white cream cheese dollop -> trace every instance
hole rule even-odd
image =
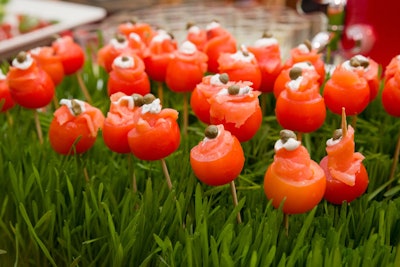
[[[19,69],[24,70],[28,69],[33,63],[33,60],[30,54],[26,54],[26,58],[23,62],[19,62],[17,57],[13,59],[12,63],[12,67],[13,66]]]
[[[331,138],[326,141],[326,145],[328,146],[332,146],[337,144],[341,141],[342,137],[339,138],[334,140],[335,139]]]
[[[220,74],[216,74],[214,75],[210,78],[210,84],[216,86],[222,86],[225,84],[221,82],[220,78]]]
[[[190,41],[186,41],[180,46],[179,50],[181,53],[189,55],[194,54],[197,50],[196,46],[191,42]]]
[[[119,56],[114,59],[113,64],[118,67],[123,68],[133,68],[135,66],[134,59],[132,57],[123,55],[124,56]]]
[[[144,114],[146,113],[157,114],[161,112],[162,107],[160,103],[160,99],[158,98],[156,98],[152,103],[148,104],[144,104],[142,107],[142,109],[141,113]]]
[[[274,147],[275,151],[277,151],[283,148],[289,151],[292,151],[296,149],[300,146],[301,142],[293,138],[288,138],[288,139],[285,143],[280,139],[275,143]]]

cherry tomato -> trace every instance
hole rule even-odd
[[[143,103],[143,96],[136,94],[129,96],[120,91],[111,95],[110,98],[111,103],[109,111],[104,121],[102,132],[104,142],[109,149],[117,153],[129,153],[131,152],[128,141],[128,132],[134,128],[139,116],[139,108]]]
[[[156,35],[156,32],[150,24],[138,21],[132,20],[120,24],[118,25],[117,30],[118,32],[123,34],[128,37],[132,32],[138,34],[144,43],[147,45],[149,44],[154,35]]]
[[[345,109],[348,116],[360,114],[368,105],[370,100],[370,90],[367,82],[363,76],[363,68],[359,69],[350,65],[350,61],[347,61],[336,67],[330,79],[326,83],[324,87],[323,97],[324,97],[327,108],[330,109],[333,113],[341,115],[343,106]]]
[[[389,63],[384,70],[384,80],[387,81],[394,76],[396,72],[400,71],[400,55],[397,55],[391,59]]]
[[[28,53],[24,52],[20,52],[14,60],[13,60],[6,78],[13,100],[22,107],[33,109],[41,108],[47,106],[53,98],[55,91],[55,86],[50,76],[43,69],[38,67],[36,63]]]
[[[190,152],[190,161],[192,169],[197,178],[207,185],[214,186],[223,185],[229,183],[238,177],[244,166],[245,159],[243,150],[239,140],[228,131],[224,129],[223,125],[211,125],[206,128],[205,137],[199,144],[192,148]]]
[[[64,36],[57,38],[52,44],[52,48],[53,46],[55,52],[60,58],[64,68],[64,73],[67,75],[73,74],[80,70],[83,66],[85,61],[85,54],[82,48],[75,42],[71,36]]]
[[[168,64],[173,58],[173,52],[177,50],[177,42],[167,32],[163,31],[159,31],[157,35],[153,37],[148,47],[148,55],[143,59],[145,64],[146,71],[150,78],[156,81],[161,82],[165,82],[166,78],[166,73]]]
[[[72,100],[62,99],[60,102],[61,106],[54,113],[54,117],[49,128],[49,138],[51,146],[57,153],[65,155],[80,154],[85,152],[91,148],[95,143],[98,131],[103,127],[104,120],[104,116],[100,110],[82,101],[73,99]]]
[[[380,82],[381,78],[379,72],[379,65],[377,62],[370,58],[366,58],[367,62],[364,66],[364,77],[367,81],[369,86],[370,92],[370,101],[373,101],[376,97],[379,91]]]
[[[281,71],[283,66],[282,64],[280,47],[277,40],[271,36],[267,35],[263,35],[263,37],[255,41],[253,45],[248,46],[247,49],[255,56],[262,75],[261,84],[259,88],[260,92],[269,93],[273,91],[274,83]]]
[[[109,76],[107,83],[108,94],[109,96],[117,92],[122,92],[128,95],[131,95],[135,93],[143,95],[150,93],[150,81],[146,72],[145,71],[145,66],[142,59],[138,56],[134,54],[123,53],[114,60],[112,68],[112,71],[110,71]]]
[[[64,69],[59,55],[56,55],[53,47],[49,46],[44,46],[42,47],[38,47],[29,51],[29,52],[32,57],[37,63],[37,65],[48,73],[52,79],[55,86],[61,83],[64,77]]]
[[[15,106],[15,102],[14,101],[12,98],[6,79],[6,77],[3,73],[1,69],[0,70],[0,112],[4,112],[10,109]]]
[[[192,92],[198,83],[200,83],[207,69],[207,56],[202,52],[197,50],[194,44],[188,41],[185,41],[178,50],[174,52],[174,60],[170,61],[167,67],[166,74],[166,79],[165,81],[168,87],[174,92]]]
[[[203,78],[201,83],[197,84],[191,95],[190,103],[193,111],[199,120],[207,124],[210,124],[210,98],[215,94],[219,92],[223,87],[228,87],[234,83],[229,81],[229,76],[225,73],[221,74],[208,75]]]
[[[327,185],[324,197],[328,202],[335,204],[341,204],[345,201],[349,203],[363,194],[366,190],[368,186],[368,174],[362,162],[364,156],[359,152],[354,153],[354,130],[350,125],[345,136],[342,135],[342,129],[336,130],[333,139],[328,140],[326,150],[328,154],[321,160],[320,165],[325,173],[327,181]]]
[[[311,159],[309,154],[305,147],[297,140],[295,135],[292,131],[284,130],[281,133],[281,138],[275,145],[275,154],[273,163],[268,167],[264,177],[264,190],[267,198],[271,200],[274,207],[279,208],[282,204],[283,212],[287,214],[295,214],[307,212],[314,208],[323,198],[326,187],[326,178],[323,170],[316,162]]]
[[[161,109],[160,101],[158,98],[150,102],[145,99],[144,104],[140,109],[141,114],[135,126],[128,134],[128,142],[132,153],[138,158],[142,160],[148,160],[150,161],[163,159],[177,150],[180,144],[180,130],[177,122],[178,114],[176,110],[167,108]]]
[[[317,49],[312,48],[310,43],[307,41],[294,48],[290,51],[290,56],[286,61],[284,64],[284,68],[290,68],[294,64],[300,62],[309,62],[312,64],[319,75],[319,82],[321,85],[324,81],[326,72],[325,71],[325,64],[322,58],[322,54],[318,53]]]
[[[382,98],[381,100],[384,108],[387,113],[392,116],[396,117],[400,117],[400,68],[396,73],[392,75],[389,79],[385,81],[384,87],[382,93]]]
[[[241,50],[234,53],[222,53],[218,59],[218,69],[220,73],[227,73],[232,81],[238,81],[236,82],[244,81],[248,81],[252,82],[252,88],[255,90],[259,90],[261,84],[262,76],[258,63],[254,55],[250,52],[249,52],[245,46],[242,46]]]
[[[326,117],[326,107],[323,99],[319,92],[319,85],[315,82],[311,80],[306,76],[301,76],[302,69],[293,68],[291,74],[293,80],[292,80],[286,84],[286,89],[282,92],[280,94],[276,102],[275,114],[278,121],[283,128],[298,132],[307,133],[315,131],[323,125]],[[298,74],[292,74],[297,70]]]
[[[302,71],[302,76],[306,76],[320,85],[319,80],[320,76],[316,71],[314,67],[311,63],[307,62],[299,62],[294,64],[293,65],[293,66],[289,68],[283,69],[281,71],[277,77],[274,83],[274,85],[273,92],[276,99],[278,98],[281,92],[285,90],[286,86],[286,85],[291,79],[290,75],[289,74],[293,68],[300,68]]]
[[[123,35],[117,35],[116,37],[111,39],[108,44],[100,48],[97,53],[97,63],[109,73],[112,69],[112,65],[115,59],[123,53],[127,53],[131,52],[133,54],[135,53],[134,50],[129,47],[129,42],[127,38]]]
[[[222,28],[220,24],[214,21],[207,25],[207,41],[204,46],[203,52],[207,54],[208,58],[208,72],[215,73],[219,73],[218,64],[218,59],[221,53],[235,53],[237,49],[237,44],[235,39],[232,34],[223,28]]]
[[[256,134],[262,123],[262,112],[260,106],[258,96],[262,93],[259,91],[253,91],[248,82],[241,83],[237,83],[225,88],[210,98],[210,119],[211,123],[216,125],[223,124],[225,129],[231,132],[235,136],[237,137],[240,142],[245,142],[251,139]]]

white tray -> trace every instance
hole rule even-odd
[[[47,20],[56,20],[57,23],[32,32],[18,35],[12,38],[0,42],[0,60],[8,57],[39,42],[49,38],[53,35],[76,27],[82,25],[101,20],[106,16],[106,10],[102,8],[67,2],[51,0],[11,0],[6,6],[6,19],[13,17],[17,14],[23,14],[35,16]]]

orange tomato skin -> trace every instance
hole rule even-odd
[[[320,163],[321,168],[325,171],[326,179],[327,183],[325,192],[324,197],[327,201],[333,204],[340,205],[345,201],[349,203],[354,200],[360,196],[365,192],[367,188],[369,183],[367,170],[363,164],[360,165],[360,169],[355,175],[355,182],[354,186],[348,185],[339,180],[334,178],[331,174],[328,167],[328,156],[325,156]]]
[[[326,180],[324,172],[316,162],[312,161],[311,160],[310,167],[313,173],[313,178],[309,180],[305,180],[295,181],[291,180],[286,177],[278,175],[274,169],[274,162],[269,166],[264,177],[264,190],[267,198],[272,200],[272,205],[277,209],[283,202],[283,212],[286,214],[295,214],[307,212],[314,208],[323,198],[326,186]]]
[[[176,122],[176,118],[167,116],[167,117],[160,116],[159,114],[144,114],[138,121],[133,129],[128,132],[128,141],[131,151],[138,159],[152,161],[159,160],[168,156],[178,149],[180,142],[180,129],[178,123]],[[165,110],[160,111],[164,112]]]
[[[258,65],[256,58],[254,57],[252,61],[248,62],[241,60],[236,60],[230,57],[235,53],[222,53],[218,59],[218,67],[219,73],[227,73],[231,81],[241,82],[242,81],[248,81],[252,83],[252,88],[258,91],[261,85],[262,77],[261,71]]]
[[[69,75],[75,73],[83,67],[85,60],[85,54],[82,48],[75,42],[71,36],[66,36],[59,38],[52,43],[52,46],[56,54],[60,57],[64,70],[65,75]]]
[[[4,112],[10,109],[15,106],[15,104],[14,100],[13,100],[8,86],[5,77],[4,79],[1,77],[2,73],[0,70],[0,112]]]
[[[400,117],[400,71],[397,72],[397,73],[393,75],[390,79],[386,81],[382,92],[382,98],[381,100],[384,108],[387,113],[392,116],[396,117]]]
[[[49,138],[51,146],[57,153],[65,155],[82,154],[91,148],[95,143],[97,136],[97,130],[103,127],[104,117],[100,110],[87,105],[88,109],[85,115],[82,114],[75,117],[76,116],[71,115],[69,109],[64,105],[55,111],[54,116],[49,128]],[[92,120],[92,123],[96,132],[92,132],[88,125],[87,119]],[[86,118],[83,116],[90,116]]]
[[[55,87],[53,82],[50,76],[42,69],[38,67],[34,61],[31,66],[27,70],[22,70],[12,66],[10,68],[6,79],[9,87],[10,93],[14,101],[21,106],[26,108],[33,109],[41,108],[46,106],[50,103],[53,98],[55,91]]]
[[[196,51],[193,55],[187,55],[177,51],[173,54],[175,55],[174,59],[170,61],[167,67],[166,72],[166,79],[165,81],[168,87],[174,92],[182,93],[183,92],[192,92],[198,83],[200,83],[207,69],[207,61],[208,57],[200,51]]]
[[[37,62],[38,66],[44,70],[49,74],[53,81],[55,86],[56,86],[61,83],[64,77],[64,68],[62,64],[61,59],[58,55],[56,55],[54,50],[53,47],[38,47],[37,49],[31,50],[30,49],[30,53],[33,59]]]
[[[323,98],[316,91],[315,96],[309,99],[303,100],[292,99],[288,93],[287,89],[281,93],[277,100],[276,105],[275,111],[276,117],[280,125],[285,129],[306,133],[315,131],[321,127],[325,121],[326,115],[326,107]],[[297,92],[297,94],[302,94],[302,92]],[[308,89],[310,90],[318,90],[316,89]]]
[[[325,84],[323,95],[327,108],[331,110],[334,113],[340,115],[342,111],[342,107],[344,107],[347,115],[351,116],[359,114],[367,107],[370,101],[370,90],[367,81],[357,73],[345,69],[339,66],[335,70],[331,78]]]
[[[226,119],[220,119],[216,117],[211,116],[210,120],[212,124],[223,124],[226,130],[230,131],[235,137],[237,137],[240,142],[246,142],[250,140],[257,132],[261,126],[262,120],[262,114],[261,107],[257,106],[253,114],[248,117],[247,119],[241,126],[237,127],[235,122],[227,122]]]
[[[191,166],[196,177],[204,183],[211,186],[217,186],[226,184],[232,181],[238,177],[242,170],[245,162],[244,152],[238,139],[227,131],[221,125],[219,126],[220,134],[216,138],[205,141],[201,141],[198,145],[192,148],[190,152],[190,160]]]
[[[117,125],[113,124],[109,121],[106,119],[104,123],[103,130],[102,130],[104,142],[109,149],[117,153],[125,154],[131,152],[128,141],[128,133],[133,129],[134,125],[134,123],[122,125]]]

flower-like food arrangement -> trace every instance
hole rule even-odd
[[[12,98],[18,104],[23,107],[31,109],[38,109],[47,106],[53,98],[55,91],[55,86],[49,74],[41,68],[37,66],[36,62],[29,53],[24,52],[20,52],[13,60],[7,75],[7,81]]]
[[[140,111],[140,108],[143,104],[143,96],[139,94],[127,95],[122,92],[118,92],[110,96],[111,104],[103,125],[102,134],[104,142],[109,149],[117,153],[130,153],[131,151],[128,141],[128,132],[133,129],[138,119]]]
[[[150,94],[146,94],[143,99],[143,104],[139,109],[140,114],[134,127],[128,133],[128,142],[132,153],[139,159],[151,161],[160,160],[168,156],[178,149],[180,142],[180,130],[177,121],[178,117],[178,113],[176,110],[169,108],[162,108],[159,99]]]
[[[249,52],[246,46],[242,45],[240,50],[239,50],[234,53],[222,53],[218,59],[219,69],[219,73],[227,73],[232,81],[240,82],[241,81],[248,81],[252,82],[252,86],[253,90],[259,90],[261,84],[262,76],[257,60],[253,53]]]
[[[59,56],[64,68],[64,74],[69,75],[77,73],[83,66],[85,62],[85,53],[81,46],[77,43],[74,40],[71,36],[64,36],[58,38],[52,42],[52,46],[55,52],[55,54]]]
[[[34,60],[36,61],[38,66],[44,70],[49,74],[53,81],[55,86],[61,83],[64,77],[64,68],[60,56],[56,54],[54,48],[50,46],[44,46],[42,47],[37,47],[28,51]]]
[[[326,180],[324,171],[316,162],[312,160],[306,148],[301,143],[293,132],[289,130],[282,130],[280,133],[280,138],[275,144],[275,153],[274,160],[267,170],[264,177],[264,190],[267,198],[271,200],[274,207],[278,208],[282,205],[283,212],[286,214],[295,214],[307,212],[314,208],[323,198],[326,187]]]
[[[128,95],[131,95],[135,93],[143,95],[150,93],[150,81],[148,76],[145,70],[145,66],[143,61],[138,55],[131,53],[122,53],[114,59],[112,69],[109,74],[107,85],[108,93],[109,96],[117,92],[122,92]]]
[[[243,149],[238,139],[228,131],[224,129],[223,125],[210,125],[206,128],[204,139],[197,145],[190,150],[190,162],[194,173],[197,178],[204,183],[211,186],[215,186],[227,184],[237,178],[243,169],[245,160]]]
[[[229,76],[225,73],[221,74],[211,74],[204,77],[203,78],[201,83],[197,84],[191,95],[190,103],[193,111],[199,120],[207,124],[211,124],[210,119],[210,98],[217,93],[224,87],[229,86],[228,81],[229,83]]]
[[[216,94],[210,98],[210,120],[213,125],[223,124],[225,129],[229,131],[238,138],[240,142],[245,142],[251,139],[256,134],[262,123],[262,113],[258,97],[262,93],[259,91],[254,91],[251,87],[249,82],[239,82],[223,88]]]
[[[250,52],[254,54],[258,63],[262,76],[261,84],[259,88],[260,92],[269,93],[273,91],[274,83],[281,71],[283,66],[282,64],[280,47],[277,39],[271,35],[267,34],[263,34],[262,38],[255,41],[253,45],[247,46],[247,48]]]
[[[104,120],[104,116],[100,110],[83,101],[75,99],[60,99],[60,107],[54,112],[54,116],[49,128],[49,138],[51,146],[57,153],[65,155],[81,154],[87,151],[93,146],[96,140],[98,132],[103,126]]]
[[[319,92],[319,87],[318,83],[307,76],[302,76],[302,69],[297,67],[291,69],[290,74],[291,80],[286,85],[286,89],[282,92],[280,94],[276,102],[275,114],[279,123],[283,128],[302,133],[307,133],[315,131],[323,125],[326,117],[326,107],[323,99]]]
[[[345,108],[347,115],[352,116],[359,114],[367,107],[370,101],[370,89],[367,81],[364,77],[364,67],[357,57],[353,57],[353,58],[344,62],[335,68],[330,79],[325,84],[323,95],[327,108],[337,115],[341,115],[342,112],[342,108]]]
[[[327,155],[321,160],[320,165],[325,172],[327,183],[324,197],[328,202],[341,205],[345,200],[348,203],[362,195],[366,191],[369,182],[367,170],[366,169],[362,162],[364,156],[358,152],[354,152],[355,148],[354,135],[354,129],[349,125],[347,128],[346,119],[343,110],[342,119],[342,128],[334,131],[332,138],[327,141],[327,148],[326,146]]]

